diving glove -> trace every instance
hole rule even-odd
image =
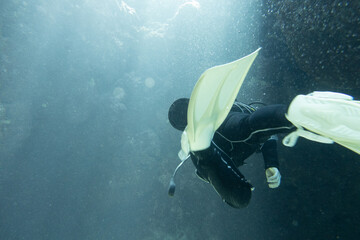
[[[276,167],[269,167],[271,168],[267,168],[265,172],[269,188],[275,188],[279,187],[281,180],[281,175],[279,171]]]

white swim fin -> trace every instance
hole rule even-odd
[[[187,118],[188,124],[182,136],[182,152],[179,156],[183,157],[188,155],[189,151],[197,151],[205,149],[209,147],[212,139],[215,132],[225,119],[229,112],[236,98],[240,88],[248,72],[260,49],[259,49],[247,56],[233,62],[208,69],[203,73],[197,82],[192,92],[188,108]]]
[[[335,142],[359,154],[360,154],[360,102],[352,99],[354,98],[346,94],[331,92],[314,92],[308,95],[298,95],[290,104],[286,118],[295,125],[298,129],[294,132],[290,134],[283,139],[283,145],[291,147],[295,145],[298,137],[301,136],[313,141],[324,143],[331,143]]]

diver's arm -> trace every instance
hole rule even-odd
[[[276,135],[273,135],[262,145],[261,150],[263,157],[264,161],[264,165],[265,169],[267,169],[271,167],[274,167],[279,168],[278,154],[277,149],[277,139]]]
[[[264,159],[265,173],[269,187],[272,188],[276,188],[280,185],[281,179],[281,175],[278,169],[279,167],[278,157],[277,150],[277,136],[273,135],[262,145],[261,149],[263,156]]]

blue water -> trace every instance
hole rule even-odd
[[[359,231],[356,226],[360,211],[356,169],[360,169],[358,156],[337,146],[326,146],[300,141],[295,151],[279,146],[283,185],[275,191],[267,188],[261,155],[252,156],[242,170],[256,188],[251,203],[246,209],[236,210],[224,204],[210,186],[196,178],[192,164],[187,162],[178,174],[176,195],[171,199],[167,194],[168,182],[178,162],[177,155],[180,145],[180,133],[171,127],[167,119],[167,109],[175,99],[189,96],[194,85],[201,74],[207,68],[232,61],[251,53],[259,47],[264,47],[249,73],[239,96],[244,101],[286,102],[302,90],[311,90],[306,74],[280,53],[271,48],[272,44],[264,41],[264,23],[267,12],[262,1],[233,0],[229,1],[109,0],[32,0],[9,0],[0,2],[0,239],[167,239],[212,239],[357,239]],[[276,69],[278,75],[269,76],[264,67]],[[292,78],[284,87],[281,82],[285,78]],[[354,164],[341,165],[347,159]],[[284,42],[278,41],[276,45],[281,47]],[[279,62],[272,66],[270,60]],[[341,180],[348,184],[338,185]]]

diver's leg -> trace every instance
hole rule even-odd
[[[288,133],[294,129],[294,127],[291,122],[289,122],[285,116],[286,111],[287,113],[288,106],[281,104],[277,104],[275,105],[271,105],[263,107],[254,112],[244,119],[244,126],[242,127],[247,127],[248,130],[245,131],[245,136],[247,136],[247,141],[245,142],[251,143],[258,142],[262,142],[266,139],[272,135],[280,133]]]
[[[251,132],[252,132],[263,129],[279,128],[284,127],[289,127],[293,125],[286,119],[285,114],[287,111],[288,106],[286,105],[281,104],[277,104],[275,105],[271,105],[263,107],[254,112],[249,116],[247,120],[246,120]]]
[[[295,127],[286,119],[285,114],[287,110],[287,105],[277,104],[263,107],[250,114],[236,113],[230,113],[227,119],[218,131],[222,136],[224,136],[231,141],[237,142],[258,143],[264,142],[268,138],[272,135],[279,133],[288,133]]]

